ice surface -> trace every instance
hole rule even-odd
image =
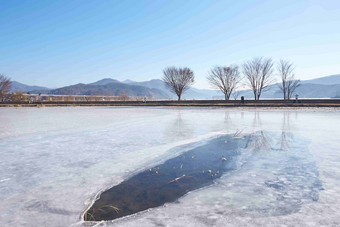
[[[312,225],[316,226],[340,224],[338,211],[340,207],[340,110],[324,110],[312,109],[304,110],[284,109],[271,110],[259,109],[167,108],[58,107],[54,108],[0,108],[0,226],[82,226],[81,215],[99,192],[149,167],[162,162],[185,151],[176,147],[187,144],[188,150],[193,142],[201,141],[217,135],[242,131],[241,133],[264,132],[264,139],[253,144],[253,152],[245,152],[239,161],[240,165],[237,171],[224,175],[211,186],[191,192],[175,202],[134,215],[98,225],[120,226],[200,226],[215,225],[219,226],[286,225]]]

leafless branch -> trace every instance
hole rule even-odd
[[[233,93],[232,91],[232,95],[235,101],[236,100],[237,100],[241,93],[241,91],[236,91],[236,89]]]
[[[293,80],[288,80],[287,83],[287,99],[289,100],[292,96],[296,89],[297,88],[300,86],[300,80],[292,79]]]
[[[11,80],[4,75],[2,74],[0,74],[0,95],[3,94],[4,94],[8,93],[11,89]]]

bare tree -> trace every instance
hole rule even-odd
[[[229,100],[232,93],[239,83],[241,78],[240,79],[240,74],[237,66],[232,65],[228,67],[221,67],[217,66],[212,69],[209,73],[208,80],[212,87],[216,88],[220,90],[224,93],[225,97],[225,100]]]
[[[4,94],[8,93],[11,89],[11,80],[4,75],[2,74],[0,74],[0,95],[3,94]]]
[[[236,100],[237,100],[241,93],[241,91],[234,91],[233,93],[232,91],[232,95],[235,101]]]
[[[268,86],[274,82],[273,73],[273,62],[271,58],[267,58],[265,59],[261,57],[260,58],[258,57],[244,63],[243,66],[243,73],[246,77],[248,86],[252,89],[254,96],[254,100],[259,100],[262,93],[268,89]]]
[[[277,70],[281,78],[282,82],[279,86],[279,87],[283,93],[284,99],[284,100],[288,99],[289,100],[296,89],[296,88],[300,86],[300,80],[296,80],[295,78],[294,71],[294,67],[292,63],[286,60],[283,60],[281,59],[277,66]]]
[[[287,81],[287,99],[289,100],[292,96],[296,89],[297,88],[300,86],[300,80],[294,80],[296,79]]]
[[[180,101],[182,95],[186,90],[190,88],[190,87],[194,82],[194,73],[189,68],[185,67],[183,68],[169,67],[163,70],[164,75],[162,79],[165,83],[168,88],[178,96],[178,101]]]
[[[118,99],[121,101],[128,101],[130,99],[128,95],[125,93],[123,93],[119,95]]]

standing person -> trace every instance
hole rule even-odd
[[[296,103],[298,103],[298,96],[300,95],[296,94],[295,96],[296,100]]]
[[[146,99],[147,99],[145,95],[143,102],[146,103]]]

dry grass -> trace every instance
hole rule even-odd
[[[119,208],[112,205],[105,205],[101,207],[96,209],[97,210],[93,209],[92,215],[88,210],[84,215],[84,220],[91,221],[96,221],[95,217],[93,216],[95,215],[97,211],[101,211],[105,212],[104,208],[110,208],[115,212],[118,214],[120,210]],[[88,214],[90,218],[88,220]]]

